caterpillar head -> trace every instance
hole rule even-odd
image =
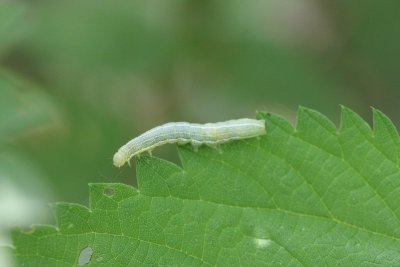
[[[114,154],[113,158],[113,162],[114,166],[118,167],[118,168],[123,166],[125,164],[126,160],[126,158],[119,152],[118,152]]]

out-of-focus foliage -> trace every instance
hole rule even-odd
[[[229,2],[184,0],[146,1],[105,0],[101,1],[1,0],[0,5],[0,139],[2,155],[16,155],[22,169],[26,162],[39,173],[38,179],[52,191],[55,199],[84,203],[86,199],[88,182],[105,182],[116,181],[134,184],[134,168],[114,169],[110,160],[118,147],[136,135],[153,126],[169,121],[209,122],[242,117],[253,117],[255,109],[279,112],[293,119],[295,110],[299,104],[315,108],[333,118],[338,115],[338,104],[345,104],[363,115],[369,114],[370,105],[379,108],[396,122],[400,118],[397,101],[400,96],[399,54],[400,40],[399,16],[400,2],[396,0],[379,1],[273,0],[234,0]],[[172,146],[154,151],[160,156],[177,162],[176,154]],[[21,174],[19,178],[29,185],[34,179]],[[41,184],[33,181],[32,192]]]
[[[45,202],[51,199],[49,182],[46,177],[38,167],[33,159],[17,148],[15,144],[18,140],[27,139],[33,136],[37,136],[41,134],[43,129],[50,125],[52,120],[51,117],[55,113],[51,102],[45,94],[36,88],[33,88],[30,84],[19,79],[3,73],[0,76],[0,245],[9,243],[7,231],[10,226],[14,225],[29,226],[33,221],[40,222],[47,221],[47,207]],[[0,266],[8,266],[7,258],[4,254],[4,250],[0,249]]]
[[[12,42],[17,40],[24,30],[23,20],[21,20],[25,10],[24,5],[17,2],[11,1],[6,1],[2,0],[0,3],[0,55],[6,53],[8,48],[14,43]]]
[[[48,98],[47,94],[37,88],[33,88],[33,86],[22,80],[0,72],[0,142],[5,142],[25,134],[31,134],[36,128],[49,123],[55,114],[55,109],[52,102]]]

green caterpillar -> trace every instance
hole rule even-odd
[[[116,167],[121,167],[133,157],[147,151],[150,151],[156,147],[169,143],[185,144],[189,143],[196,147],[203,144],[213,146],[235,140],[255,137],[266,134],[265,125],[265,120],[245,119],[230,120],[228,121],[215,123],[199,124],[184,122],[171,122],[154,128],[133,139],[123,146],[114,154],[113,163]]]

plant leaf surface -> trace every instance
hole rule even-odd
[[[232,142],[221,146],[220,151],[203,146],[195,153],[188,145],[179,149],[182,167],[154,157],[142,156],[137,161],[138,189],[122,184],[90,184],[90,208],[75,204],[59,203],[54,205],[58,222],[57,227],[39,226],[28,232],[17,230],[13,233],[15,259],[23,266],[269,266],[395,266],[400,264],[400,173],[399,165],[400,143],[396,129],[387,117],[379,111],[374,110],[374,130],[354,112],[343,106],[340,129],[318,112],[304,108],[299,109],[296,128],[283,118],[273,114],[259,113],[257,117],[266,121],[267,135],[256,138]]]

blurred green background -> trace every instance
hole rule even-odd
[[[43,0],[0,0],[0,240],[6,224],[26,225],[50,220],[45,203],[55,201],[70,201],[88,204],[88,182],[122,182],[135,185],[134,167],[118,169],[112,166],[112,156],[119,147],[133,137],[152,127],[169,121],[212,122],[244,117],[254,117],[256,109],[280,113],[294,122],[297,106],[302,105],[319,110],[339,123],[339,103],[349,106],[371,122],[371,106],[381,109],[397,124],[400,118],[398,104],[400,93],[399,57],[400,39],[400,0],[331,1],[303,0],[233,0],[229,1],[161,0],[130,1],[126,0],[73,0],[65,1]],[[155,155],[178,162],[175,146],[167,146],[156,150]]]

